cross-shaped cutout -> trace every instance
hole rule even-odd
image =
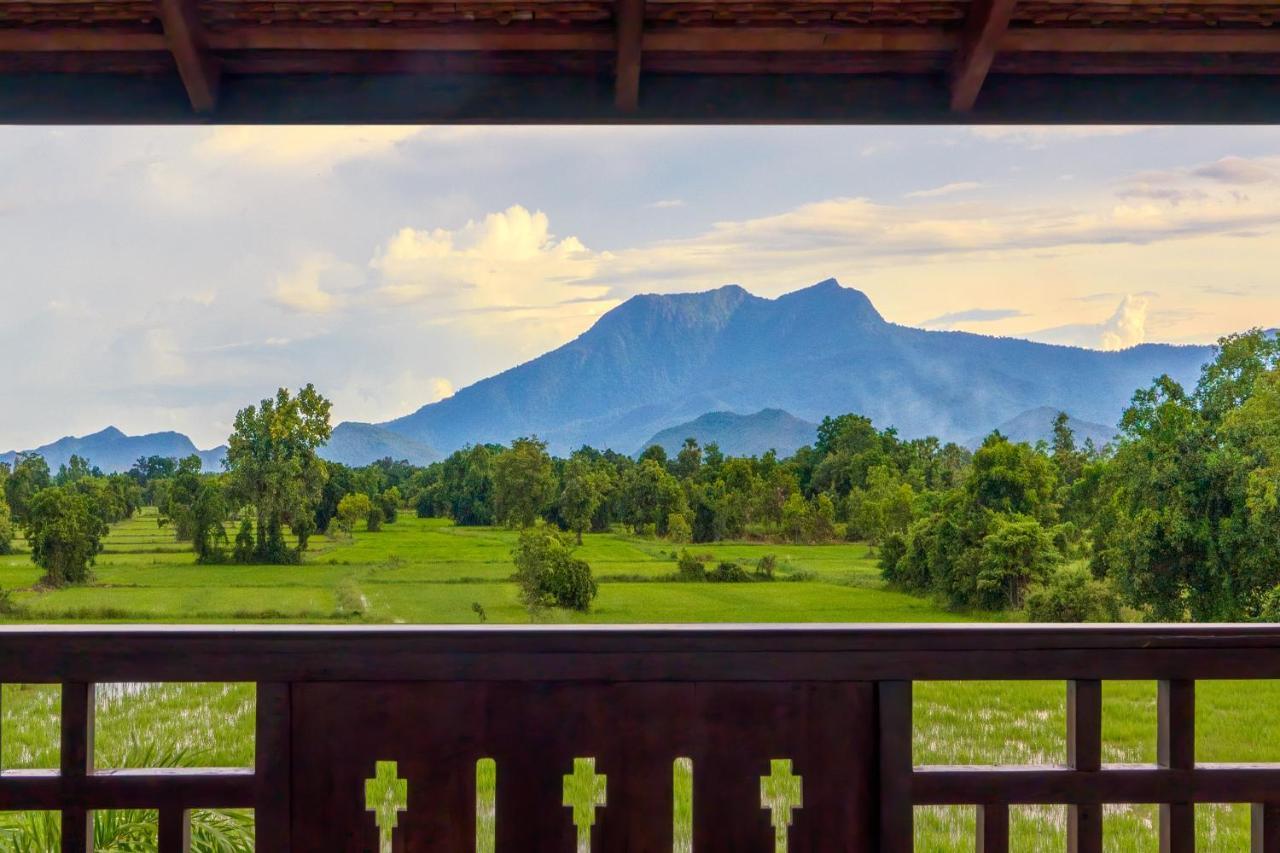
[[[791,759],[772,759],[770,775],[761,777],[761,807],[770,810],[772,824],[775,830],[775,848],[778,853],[786,853],[788,840],[788,832],[793,816],[793,810],[803,806],[802,794],[803,790],[802,777],[793,774]]]
[[[573,822],[577,829],[577,853],[591,853],[591,830],[595,822],[596,807],[606,807],[607,776],[595,774],[595,758],[574,758],[573,773],[563,776],[563,805],[573,809]]]
[[[407,780],[398,778],[398,764],[393,761],[377,761],[376,765],[375,776],[365,781],[366,810],[375,813],[375,821],[379,830],[380,842],[380,853],[392,853],[393,832],[398,825],[398,813],[407,810]]]

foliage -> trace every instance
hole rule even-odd
[[[403,496],[397,486],[390,486],[378,496],[376,502],[378,508],[381,512],[382,520],[389,525],[394,523],[398,520],[399,506]]]
[[[516,568],[515,579],[520,589],[522,602],[531,609],[557,607],[584,612],[589,610],[592,601],[598,593],[598,586],[586,561],[573,556],[571,545],[564,535],[544,523],[523,529],[512,553]]]
[[[1060,568],[1050,576],[1047,582],[1032,587],[1025,598],[1028,621],[1039,622],[1119,622],[1121,612],[1119,596],[1107,581],[1095,578],[1086,568],[1074,566]]]
[[[773,580],[778,563],[776,555],[771,554],[766,554],[758,560],[756,568],[756,574],[767,579]]]
[[[94,512],[87,498],[68,487],[54,487],[42,489],[29,501],[24,522],[24,534],[31,550],[32,561],[46,570],[42,583],[54,587],[88,581],[90,569],[102,547],[100,539],[108,533],[108,527]]]
[[[342,534],[349,538],[352,537],[356,522],[363,520],[369,520],[373,507],[369,496],[362,493],[345,495],[339,502],[335,519]]]
[[[692,528],[686,515],[674,512],[668,515],[666,527],[667,531],[667,537],[670,541],[680,543],[689,543],[692,538]]]
[[[576,536],[577,543],[581,544],[584,531],[589,529],[604,499],[607,488],[607,475],[597,470],[590,460],[582,455],[575,455],[566,463],[558,505],[560,516]]]
[[[707,575],[705,567],[704,560],[692,554],[686,549],[682,549],[677,558],[677,575],[681,580],[690,581],[696,581],[705,580]]]
[[[26,521],[30,502],[38,492],[52,485],[49,469],[46,460],[38,454],[19,454],[15,460],[14,465],[4,482],[5,496],[13,518],[20,524]]]
[[[1053,543],[1050,533],[1033,517],[1014,515],[997,515],[983,540],[973,603],[987,609],[1018,608],[1022,606],[1026,589],[1031,583],[1044,581],[1061,558]]]
[[[719,562],[713,570],[707,573],[706,578],[709,582],[724,583],[736,583],[750,581],[751,577],[743,567],[735,561],[725,560]]]
[[[511,527],[522,528],[532,526],[553,499],[555,486],[551,459],[546,449],[546,442],[534,437],[516,439],[508,450],[499,454],[494,465],[494,512],[496,520]]]
[[[253,508],[256,516],[254,559],[266,563],[297,563],[301,554],[285,545],[284,527],[303,517],[314,515],[327,474],[326,465],[315,452],[332,436],[329,418],[331,404],[308,384],[294,396],[282,387],[273,399],[265,399],[238,412],[228,445],[227,462],[230,490],[234,497]]]
[[[1280,581],[1280,510],[1275,499],[1280,455],[1280,341],[1260,331],[1221,339],[1216,359],[1205,367],[1193,393],[1163,376],[1149,388],[1138,392],[1123,418],[1120,443],[1104,477],[1104,498],[1096,524],[1093,566],[1096,574],[1109,576],[1128,601],[1156,620],[1234,621],[1259,616],[1266,596]]]
[[[3,495],[3,489],[0,489],[0,555],[6,555],[12,553],[12,542],[14,529],[8,504]]]

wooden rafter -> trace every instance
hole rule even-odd
[[[953,73],[951,96],[951,106],[954,111],[966,112],[973,108],[1002,40],[1009,28],[1015,0],[973,0]]]
[[[209,51],[201,22],[193,0],[158,0],[165,38],[175,61],[192,106],[198,113],[212,112],[216,106],[220,74],[218,63]]]
[[[615,0],[616,32],[615,106],[621,112],[634,112],[638,107],[641,60],[643,48],[645,0]]]

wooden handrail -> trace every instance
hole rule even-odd
[[[979,850],[1008,850],[1010,805],[1067,804],[1071,850],[1099,851],[1103,843],[1102,807],[1110,803],[1160,803],[1162,850],[1192,850],[1195,803],[1251,803],[1255,851],[1280,851],[1280,764],[1199,764],[1194,757],[1195,680],[1280,678],[1280,627],[1254,625],[978,626],[720,625],[712,626],[500,627],[396,627],[0,626],[0,682],[59,682],[63,690],[60,770],[0,772],[0,810],[43,809],[63,812],[63,851],[87,851],[91,811],[106,808],[157,808],[161,851],[177,853],[188,848],[188,814],[195,808],[254,807],[260,850],[372,850],[377,831],[359,796],[377,761],[394,761],[411,788],[396,850],[472,849],[477,760],[497,762],[498,850],[561,849],[574,832],[599,832],[601,850],[626,840],[637,849],[671,849],[671,761],[691,761],[695,789],[694,850],[763,848],[780,831],[800,850],[913,850],[913,809],[931,804],[976,807]],[[254,681],[258,686],[255,768],[98,771],[93,768],[93,684],[118,681]],[[1065,766],[913,766],[912,684],[917,680],[1061,680],[1068,684]],[[1101,763],[1101,681],[1116,678],[1158,680],[1157,764],[1117,765]],[[555,787],[582,754],[609,787],[594,827],[568,825]],[[792,822],[741,821],[773,759],[784,759],[786,783],[803,791],[803,805],[784,812]]]

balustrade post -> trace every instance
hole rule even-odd
[[[63,786],[77,794],[72,800],[79,804],[61,811],[61,853],[89,853],[92,849],[92,816],[82,804],[85,778],[92,769],[94,736],[94,685],[86,683],[63,683],[61,693],[60,773]]]
[[[986,804],[977,807],[976,836],[976,853],[1009,853],[1009,807],[1005,804]]]
[[[258,682],[257,688],[255,758],[255,849],[262,851],[287,851],[291,849],[291,684],[276,682]]]
[[[1158,682],[1158,727],[1157,758],[1159,766],[1170,769],[1191,771],[1195,764],[1195,682],[1190,680],[1163,681]],[[1161,853],[1193,853],[1195,846],[1194,804],[1187,802],[1159,805],[1159,837]]]
[[[1077,771],[1096,772],[1101,770],[1101,682],[1097,680],[1072,680],[1067,683],[1067,757],[1069,767]],[[1068,850],[1072,853],[1102,853],[1102,806],[1096,802],[1068,806]]]
[[[1251,853],[1280,853],[1280,804],[1274,803],[1260,803],[1252,805],[1251,816]]]
[[[877,683],[879,724],[880,814],[880,850],[884,853],[912,853],[914,846],[912,777],[913,767],[912,744],[913,728],[912,685],[911,681],[885,681]]]

